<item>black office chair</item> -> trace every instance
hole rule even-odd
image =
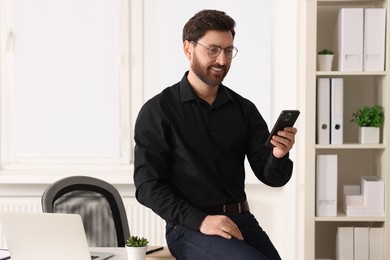
[[[71,176],[59,180],[48,186],[42,196],[41,201],[43,212],[54,213],[73,213],[81,215],[87,237],[88,243],[90,247],[124,247],[126,239],[130,236],[130,232],[125,209],[122,199],[117,189],[109,183],[96,178],[85,176]]]

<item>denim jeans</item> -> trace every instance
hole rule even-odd
[[[244,241],[233,239],[226,239],[219,236],[214,236],[206,235],[177,224],[171,223],[167,223],[166,228],[166,236],[168,247],[177,260],[247,260],[277,260],[281,259],[277,251],[270,240],[268,236],[262,229],[253,215],[248,212],[243,214],[227,214],[238,226],[244,236]]]

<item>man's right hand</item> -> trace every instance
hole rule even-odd
[[[228,217],[224,215],[208,215],[203,221],[201,224],[199,229],[201,233],[208,235],[217,235],[223,237],[227,239],[231,239],[233,237],[237,239],[242,240],[244,239],[241,232],[236,224]]]

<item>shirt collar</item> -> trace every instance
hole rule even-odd
[[[198,101],[202,101],[196,94],[194,90],[192,88],[189,82],[187,77],[189,72],[187,71],[184,75],[180,83],[180,102],[184,102],[192,100]],[[223,104],[227,102],[232,99],[232,98],[228,92],[226,87],[222,84],[219,87],[216,99],[213,105],[214,106],[218,106]]]

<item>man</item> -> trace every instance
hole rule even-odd
[[[183,50],[189,61],[190,67],[180,82],[164,90],[159,94],[145,103],[138,116],[135,128],[135,165],[134,180],[136,187],[136,196],[139,202],[149,207],[167,222],[166,231],[167,244],[172,254],[178,259],[227,259],[280,259],[279,255],[266,233],[262,230],[255,218],[250,212],[244,189],[245,172],[244,161],[246,156],[257,178],[268,186],[279,187],[285,185],[291,177],[293,164],[288,155],[295,141],[296,128],[290,127],[278,132],[272,139],[273,148],[266,148],[264,144],[269,133],[267,125],[253,103],[234,92],[222,83],[238,50],[233,46],[235,21],[223,12],[215,10],[202,10],[187,22],[183,30]]]

